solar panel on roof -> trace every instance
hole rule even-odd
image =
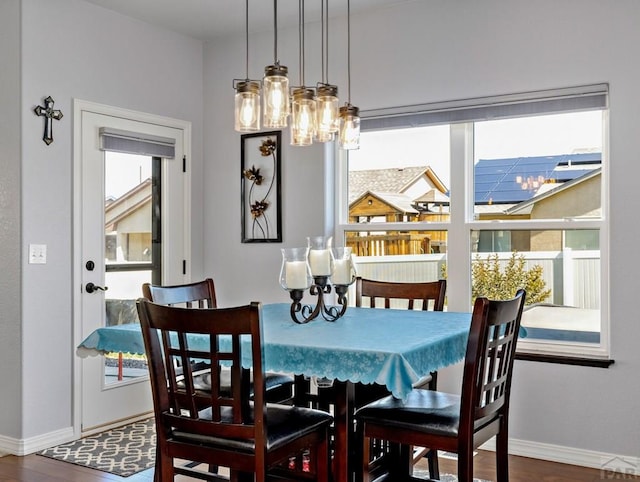
[[[563,181],[572,180],[585,174],[600,166],[601,153],[586,153],[584,154],[567,154],[552,156],[542,156],[496,159],[482,159],[477,162],[474,168],[475,182],[475,204],[502,203],[518,203],[532,198],[536,193],[540,185],[550,180]]]

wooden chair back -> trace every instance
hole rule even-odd
[[[141,298],[138,302],[139,316],[148,359],[158,435],[159,453],[163,452],[162,446],[177,432],[197,433],[208,437],[249,442],[255,446],[255,458],[264,460],[266,446],[264,384],[264,373],[262,363],[261,304],[254,302],[247,306],[219,309],[197,309],[179,308],[152,303]],[[211,371],[211,392],[204,392],[194,389],[194,373],[191,368],[194,360],[204,360],[213,367]],[[220,374],[222,367],[230,365],[231,390],[222,390]],[[250,405],[249,384],[242,368],[243,360],[246,367],[253,369],[254,398]],[[190,335],[205,336],[207,349],[191,348]],[[183,367],[178,373],[175,366]]]
[[[514,298],[504,301],[489,300],[485,298],[477,298],[475,302],[465,360],[461,398],[460,432],[462,438],[468,437],[473,441],[473,435],[478,426],[499,418],[507,419],[512,376],[513,365],[525,299],[525,291],[521,289],[516,294]]]
[[[201,281],[188,284],[168,286],[160,286],[147,283],[143,284],[142,289],[144,298],[155,303],[171,306],[180,306],[190,308],[216,308],[217,306],[214,281],[210,278]]]
[[[432,282],[392,282],[371,280],[358,277],[356,280],[356,298],[355,303],[358,307],[363,306],[374,307],[378,306],[377,300],[384,300],[384,308],[391,308],[393,300],[406,300],[408,305],[407,308],[413,310],[420,301],[422,310],[427,310],[442,311],[444,307],[446,288],[446,280],[440,280]],[[363,304],[363,297],[369,297],[368,303]]]

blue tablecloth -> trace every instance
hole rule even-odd
[[[290,304],[263,305],[264,365],[266,370],[300,374],[354,382],[384,384],[397,398],[404,398],[418,379],[430,372],[455,363],[464,357],[471,317],[469,313],[373,309],[349,307],[343,317],[334,322],[327,322],[321,319],[300,325],[293,322],[289,314]],[[82,356],[113,352],[145,353],[139,325],[120,325],[97,329],[78,346],[77,355]],[[197,347],[198,339],[191,340],[192,347]]]

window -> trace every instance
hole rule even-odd
[[[522,319],[528,335],[519,342],[520,351],[606,358],[608,354],[608,295],[606,290],[608,225],[606,216],[607,130],[607,85],[598,85],[370,112],[363,115],[360,150],[343,153],[339,164],[337,185],[342,187],[336,207],[336,238],[353,247],[360,276],[388,280],[427,281],[448,277],[447,310],[468,311],[475,296],[505,297],[522,284],[528,291],[528,304]]]

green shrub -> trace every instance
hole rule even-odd
[[[546,288],[546,283],[542,277],[542,266],[536,265],[529,269],[525,268],[525,256],[514,251],[504,268],[501,267],[498,254],[489,254],[484,260],[477,253],[472,264],[472,297],[474,301],[476,297],[485,297],[496,300],[508,299],[514,296],[519,288],[524,288],[526,292],[526,305],[543,302],[551,295],[551,290]],[[442,268],[443,275],[446,279],[446,264]]]

